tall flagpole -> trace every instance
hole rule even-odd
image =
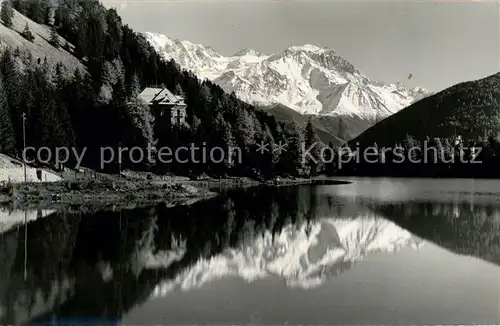
[[[119,155],[118,159],[119,171],[119,177],[121,180],[122,167],[121,152],[122,154],[121,149],[121,143],[120,141],[118,146]]]
[[[28,242],[27,235],[27,212],[26,208],[24,212],[25,216],[25,221],[24,240],[24,279],[26,282],[27,278],[27,240]]]
[[[500,73],[500,0],[496,0],[497,10],[497,49],[498,63],[498,67]]]

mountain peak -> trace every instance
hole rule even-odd
[[[239,57],[244,56],[255,56],[259,57],[264,55],[262,53],[250,48],[245,48],[233,54],[233,56]]]
[[[229,57],[223,56],[203,45],[196,45],[183,41],[182,44],[169,44],[158,49],[168,59],[173,59],[185,69],[193,71],[199,78],[212,80],[228,93],[235,92],[240,99],[249,103],[267,105],[280,103],[302,114],[313,114],[337,116],[350,116],[372,121],[389,116],[425,96],[420,89],[401,88],[394,84],[372,81],[361,73],[348,61],[329,48],[310,44],[294,45],[272,55],[264,55],[250,48],[244,49]],[[148,37],[152,45],[161,44],[165,37]]]
[[[323,52],[329,49],[310,44],[303,44],[305,45],[296,46],[296,45],[288,47],[288,50],[293,51],[314,52]]]
[[[200,287],[215,279],[226,277],[238,277],[249,282],[270,277],[278,277],[284,280],[286,286],[305,289],[314,288],[335,276],[350,269],[353,265],[371,255],[381,252],[394,252],[407,248],[419,248],[424,242],[390,221],[374,216],[365,216],[355,219],[345,219],[327,218],[312,222],[307,232],[308,226],[287,225],[277,234],[266,231],[242,247],[229,249],[208,259],[202,258],[174,278],[158,285],[152,295],[162,296],[177,288],[187,291]],[[143,252],[152,252],[149,248]],[[145,268],[151,268],[149,264]]]
[[[200,49],[207,51],[212,55],[220,56],[221,55],[210,46],[205,45],[196,43],[186,40],[182,40],[175,38],[171,38],[165,35],[153,32],[144,32],[143,34],[150,43],[158,50],[160,50],[160,53],[165,52],[165,49],[175,49],[175,47],[182,47],[189,51]]]

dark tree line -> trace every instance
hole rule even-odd
[[[184,71],[173,61],[165,61],[154,49],[143,36],[122,23],[121,19],[114,9],[106,9],[97,0],[31,1],[16,0],[11,2],[13,8],[38,23],[51,26],[50,42],[55,46],[63,46],[85,64],[86,70],[75,70],[48,62],[42,58],[33,58],[19,49],[5,51],[1,56],[1,70],[0,111],[9,113],[0,117],[1,140],[0,151],[19,156],[22,149],[22,114],[26,112],[27,134],[27,145],[37,147],[74,146],[80,150],[87,148],[84,164],[97,169],[100,165],[100,149],[104,147],[145,147],[152,144],[157,147],[168,146],[172,148],[194,144],[207,147],[208,152],[212,147],[241,148],[242,161],[229,157],[218,163],[190,163],[184,164],[149,162],[134,164],[125,157],[121,167],[184,174],[197,173],[247,175],[262,177],[277,175],[298,175],[312,172],[310,165],[306,170],[301,158],[301,146],[305,135],[309,142],[318,138],[308,129],[306,133],[292,124],[279,123],[271,116],[240,100],[234,94],[227,94],[219,86],[207,81],[201,82],[190,72]],[[187,125],[173,127],[168,120],[154,114],[146,104],[136,99],[142,88],[155,87],[166,87],[174,93],[184,95],[187,106]],[[269,152],[261,153],[256,150],[262,142],[268,143]],[[285,152],[272,150],[281,142],[287,144]],[[117,162],[107,165],[108,172],[118,172]],[[60,44],[59,35],[75,48]]]
[[[343,159],[336,158],[333,163],[329,164],[326,169],[330,174],[345,175],[374,176],[419,177],[462,177],[485,178],[500,178],[498,167],[500,163],[500,141],[492,135],[479,139],[466,139],[454,137],[432,138],[419,139],[408,134],[406,138],[402,143],[398,143],[388,147],[375,144],[369,147],[364,146],[357,148],[353,146],[348,150],[353,153],[357,152],[356,156],[349,159],[344,155]],[[341,155],[341,149],[336,151]],[[340,159],[343,163],[339,164]]]
[[[109,320],[118,318],[151,295],[156,285],[175,278],[202,258],[210,258],[230,248],[240,248],[253,245],[258,238],[265,234],[279,235],[286,228],[294,232],[309,231],[317,217],[316,206],[318,199],[312,187],[297,188],[287,187],[276,189],[268,188],[243,190],[219,197],[213,200],[200,202],[189,207],[181,206],[169,208],[162,204],[156,206],[117,211],[107,210],[93,213],[81,211],[73,213],[59,212],[45,218],[28,223],[26,233],[12,229],[4,233],[0,243],[0,247],[8,258],[3,268],[10,281],[0,294],[6,312],[0,317],[1,323],[18,324],[23,322],[15,319],[20,296],[27,296],[28,300],[22,300],[23,309],[32,312],[35,308],[33,298],[40,296],[45,303],[57,296],[51,309],[39,315],[32,314],[30,323],[46,322],[56,316],[68,318],[72,317],[105,318]],[[144,264],[144,253],[162,256],[166,252],[174,252],[179,249],[185,252],[180,260],[164,266],[152,267]],[[63,285],[54,294],[54,284],[61,285],[68,279],[74,281],[72,290],[66,297]],[[113,272],[110,278],[104,281],[101,268],[108,264]],[[24,264],[24,239],[30,259]],[[203,219],[198,217],[209,212],[211,218]],[[22,279],[26,268],[27,280]],[[17,247],[8,245],[17,242]]]
[[[373,176],[377,175],[390,176],[435,177],[483,177],[496,178],[500,177],[498,166],[500,155],[500,73],[482,79],[460,83],[417,102],[378,123],[347,144],[353,152],[359,149],[362,153],[367,149],[378,154],[370,155],[368,160],[361,155],[359,163],[351,160],[350,164],[345,164],[335,173]],[[397,149],[404,158],[402,163],[399,155],[394,155],[393,151],[386,152],[384,162],[382,152],[384,148]],[[372,163],[379,153],[381,158],[376,163]]]

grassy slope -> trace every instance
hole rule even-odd
[[[63,38],[59,37],[61,46],[57,48],[51,45],[48,40],[50,39],[50,27],[36,23],[14,10],[13,26],[9,28],[0,23],[0,49],[4,49],[9,48],[14,49],[18,48],[24,51],[29,51],[35,60],[38,58],[43,61],[46,57],[49,64],[54,65],[60,61],[67,69],[72,70],[78,68],[82,71],[86,71],[86,67],[75,57],[71,53],[74,47]],[[0,154],[0,181],[8,180],[9,176],[15,183],[24,180],[24,176],[21,162],[17,162],[17,166],[9,163],[8,159]],[[28,41],[19,34],[24,30],[27,22],[29,27],[35,38],[32,42]],[[28,167],[28,180],[36,180],[35,168]],[[54,178],[50,179],[59,179],[54,173]],[[16,160],[8,158],[12,161]],[[65,48],[68,44],[68,49]]]
[[[435,137],[446,138],[461,134],[466,139],[482,139],[488,135],[498,136],[500,132],[500,106],[494,102],[500,103],[500,73],[479,80],[460,83],[434,95],[417,102],[380,122],[367,130],[358,137],[352,140],[350,144],[354,145],[359,141],[360,147],[371,146],[376,141],[378,146],[392,146],[398,143],[402,143],[409,134],[416,139],[423,140],[427,137]]]
[[[42,60],[46,59],[51,64],[55,64],[59,62],[63,63],[67,68],[73,70],[78,67],[81,71],[86,71],[85,66],[75,57],[71,53],[73,45],[69,44],[69,50],[65,49],[67,42],[60,36],[60,47],[56,48],[49,43],[50,35],[50,27],[36,23],[14,10],[13,26],[9,28],[0,23],[0,48],[10,47],[14,49],[19,48],[22,50],[27,50],[32,53],[34,59],[40,58]],[[32,43],[22,37],[20,33],[24,30],[26,23],[28,23],[29,27],[35,38]]]

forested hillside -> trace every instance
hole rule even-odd
[[[427,137],[450,138],[460,136],[468,141],[477,143],[487,140],[489,136],[497,137],[500,132],[500,74],[495,74],[479,80],[460,83],[413,104],[392,116],[385,119],[367,130],[350,143],[358,142],[364,146],[372,144],[375,140],[379,145],[388,146],[404,142],[408,135],[419,141],[424,141]]]
[[[1,14],[2,26],[21,36],[24,42],[6,42],[0,58],[0,152],[19,156],[23,148],[22,117],[26,113],[26,145],[38,148],[75,147],[79,149],[87,148],[84,165],[99,168],[100,147],[146,147],[150,145],[176,147],[192,143],[214,147],[238,146],[243,152],[242,165],[228,159],[218,163],[150,164],[133,164],[124,159],[121,167],[161,172],[225,174],[270,176],[274,174],[296,175],[302,171],[299,150],[305,132],[293,124],[279,123],[271,116],[237,99],[234,94],[227,94],[219,87],[207,81],[201,82],[191,73],[184,71],[173,61],[166,62],[149,44],[145,38],[123,23],[114,9],[107,9],[95,0],[76,1],[16,0],[3,2]],[[188,126],[180,128],[155,120],[148,106],[136,98],[143,87],[166,87],[175,93],[184,95],[188,106]],[[256,151],[256,145],[263,141],[274,145],[282,141],[287,143],[287,150],[280,153],[272,150],[262,153]],[[51,55],[54,49],[69,54],[80,63],[74,65]],[[38,45],[43,43],[52,48],[42,59],[27,43]],[[27,18],[23,31],[18,31],[12,22]],[[108,164],[108,172],[117,172],[119,166]]]
[[[356,163],[353,159],[349,164],[345,164],[339,173],[351,175],[368,175],[454,177],[500,177],[498,166],[500,162],[500,73],[479,80],[460,83],[414,104],[380,122],[349,142],[349,147],[360,154],[360,162]],[[380,155],[377,163],[367,162],[373,160],[373,154],[367,159],[362,158],[367,149]],[[381,148],[389,148],[388,152],[383,154]]]

